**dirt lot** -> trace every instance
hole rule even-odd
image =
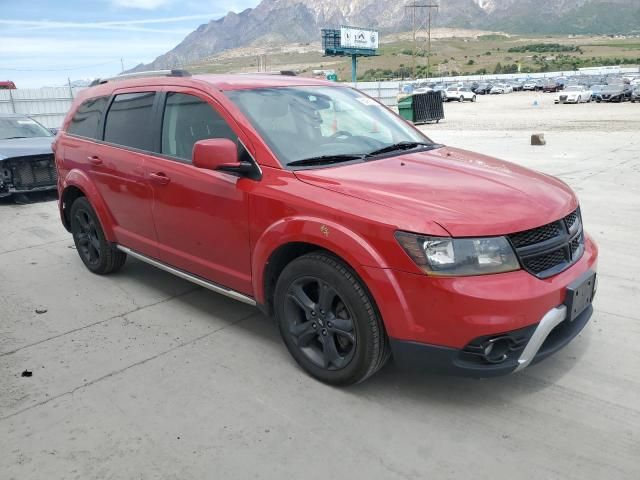
[[[515,94],[497,98],[481,97],[477,104],[447,104],[445,122],[424,127],[435,140],[494,155],[562,177],[580,194],[585,226],[601,246],[599,290],[591,323],[571,345],[548,360],[513,376],[482,381],[403,373],[391,364],[364,384],[343,390],[326,387],[303,374],[289,357],[272,324],[253,309],[194,286],[131,259],[119,274],[107,277],[92,276],[81,264],[68,233],[60,226],[54,201],[22,205],[0,203],[0,479],[77,479],[303,478],[450,479],[634,479],[640,479],[640,256],[636,252],[640,225],[640,105],[551,105],[551,96],[541,96],[542,105],[533,106],[535,95]],[[530,133],[546,133],[548,146],[529,147]],[[26,368],[34,373],[31,377],[20,377]]]

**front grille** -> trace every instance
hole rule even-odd
[[[548,240],[557,236],[561,232],[557,221],[550,224],[534,229],[529,230],[511,235],[510,238],[512,243],[516,248],[528,246]]]
[[[29,190],[40,187],[55,186],[57,181],[57,174],[55,166],[54,157],[51,153],[47,155],[41,155],[22,157],[10,160],[9,164],[12,175],[12,181],[13,185],[16,190]]]
[[[564,95],[562,96],[560,96],[559,99],[561,101],[566,101],[568,97],[569,96]]]
[[[540,278],[546,278],[561,272],[568,268],[578,260],[584,252],[584,238],[580,213],[579,209],[576,210],[562,219],[540,227],[512,234],[508,236],[524,269]]]
[[[525,259],[523,262],[527,269],[537,274],[550,269],[567,261],[566,253],[564,248],[561,248],[554,251],[540,255]]]
[[[575,223],[578,219],[578,210],[577,210],[566,216],[564,220],[566,223],[568,228],[571,230]]]

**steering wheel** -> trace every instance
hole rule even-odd
[[[350,132],[346,131],[337,131],[328,138],[335,139],[345,139],[351,137],[352,135]]]

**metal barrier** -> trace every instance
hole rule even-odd
[[[433,91],[426,93],[418,94],[413,96],[414,123],[425,123],[435,121],[436,123],[445,118],[444,113],[442,94],[438,91]]]
[[[47,127],[52,127],[56,128],[60,127],[65,116],[78,92],[83,88],[79,87],[48,87],[50,88],[28,89],[0,90],[0,113],[14,113],[23,114],[33,118]]]

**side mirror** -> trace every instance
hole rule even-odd
[[[236,143],[228,139],[207,139],[196,142],[193,148],[192,157],[192,163],[195,167],[204,169],[221,171],[239,176],[255,179],[260,179],[260,170],[254,163],[247,161],[239,161],[239,153]]]
[[[220,166],[227,164],[238,163],[238,152],[236,144],[232,141],[228,139],[207,139],[196,142],[193,148],[192,157],[192,162],[195,167],[205,169],[214,170],[218,170]]]
[[[54,135],[58,135],[57,134],[59,130],[58,128],[51,128],[47,129]]]

